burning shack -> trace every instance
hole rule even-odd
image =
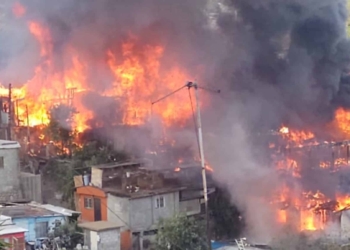
[[[313,133],[305,131],[290,131],[287,127],[282,127],[277,134],[277,139],[274,143],[270,144],[272,162],[280,176],[281,182],[281,189],[276,192],[276,196],[273,200],[276,204],[276,211],[277,221],[282,224],[290,224],[296,229],[302,231],[307,231],[326,230],[328,226],[336,224],[340,227],[344,225],[340,223],[339,213],[349,206],[350,202],[349,184],[350,172],[350,141],[342,141],[322,140],[316,137]]]

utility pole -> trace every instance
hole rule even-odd
[[[194,88],[196,105],[196,114],[197,120],[195,126],[196,124],[196,130],[199,150],[201,161],[203,189],[204,200],[205,204],[206,227],[207,237],[207,242],[209,250],[211,250],[212,249],[211,244],[211,240],[210,227],[209,218],[208,195],[206,172],[204,152],[203,143],[203,138],[202,129],[201,116],[199,100],[199,96],[198,89],[200,88],[197,83],[192,82],[188,82],[183,86],[169,94],[161,98],[156,101],[152,102],[152,105],[165,99],[176,93],[184,88],[188,88],[189,89]],[[201,87],[201,89],[216,93],[220,93],[220,90],[213,90],[206,88]]]
[[[26,115],[27,129],[27,141],[29,144],[30,140],[30,129],[29,120],[29,116],[28,105],[26,105]]]
[[[188,82],[187,84],[188,88],[194,87],[196,105],[197,123],[198,142],[200,154],[201,162],[202,174],[203,190],[205,207],[206,221],[206,227],[208,244],[209,250],[211,250],[211,239],[210,228],[209,217],[208,196],[207,182],[206,175],[205,159],[204,155],[203,140],[202,128],[201,117],[200,107],[199,100],[198,86],[197,84],[192,82]]]
[[[12,126],[12,85],[10,82],[9,86],[9,90],[8,103],[8,124],[7,139],[9,140],[13,139],[11,137],[12,130],[11,132]]]

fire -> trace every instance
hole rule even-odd
[[[301,212],[301,231],[314,231],[318,229],[316,225],[316,221],[315,220],[313,211],[307,210]]]
[[[279,132],[283,134],[288,134],[289,132],[289,128],[284,126],[280,128]]]
[[[214,170],[210,165],[206,164],[205,163],[205,168],[207,171],[214,172]]]
[[[173,68],[164,74],[162,74],[160,61],[164,53],[164,48],[160,46],[152,46],[148,45],[139,47],[136,41],[132,40],[122,44],[122,58],[117,58],[115,54],[111,51],[107,51],[108,63],[109,67],[115,78],[114,87],[113,91],[109,91],[105,94],[127,99],[123,103],[125,112],[123,119],[123,124],[134,125],[139,125],[144,123],[151,114],[151,111],[160,116],[166,125],[170,125],[177,122],[182,121],[184,117],[188,117],[192,112],[187,93],[180,93],[172,98],[176,98],[179,102],[169,99],[164,100],[160,105],[154,105],[151,110],[151,102],[160,98],[172,91],[178,88],[180,83],[185,83],[188,76],[178,68]]]
[[[302,146],[302,144],[306,141],[313,139],[314,139],[315,135],[312,133],[308,131],[303,131],[291,130],[290,128],[283,126],[282,126],[279,131],[283,138],[287,139],[291,144],[298,146]]]
[[[287,223],[287,211],[285,210],[280,209],[279,211],[278,209],[277,216],[278,217],[277,220],[278,222],[283,224]]]
[[[64,104],[73,107],[76,111],[73,120],[74,129],[80,132],[90,128],[89,121],[95,117],[94,112],[85,106],[82,100],[87,93],[93,92],[103,97],[114,99],[121,106],[115,109],[115,115],[120,117],[112,125],[141,125],[146,123],[152,115],[159,116],[165,126],[182,125],[192,116],[192,110],[188,94],[185,90],[181,91],[159,103],[152,106],[151,103],[178,88],[187,81],[191,79],[186,71],[181,66],[174,63],[166,68],[161,63],[166,52],[165,47],[160,44],[144,44],[134,36],[126,40],[113,48],[106,49],[104,66],[111,78],[110,86],[103,88],[91,86],[87,77],[91,66],[74,47],[67,45],[62,51],[65,68],[60,70],[55,63],[53,39],[49,28],[37,21],[28,21],[28,29],[38,43],[40,62],[36,66],[32,77],[21,88],[13,88],[13,99],[19,100],[16,106],[16,115],[23,125],[35,126],[48,124],[49,120],[48,112],[53,105]],[[13,8],[14,15],[20,16],[25,14],[25,8],[17,2]],[[8,96],[8,91],[1,85],[0,94],[4,96]],[[26,123],[28,115],[29,124]]]
[[[350,133],[350,112],[347,110],[343,108],[338,108],[336,111],[335,116],[335,120],[334,122],[336,126],[340,131],[342,133],[349,137]]]
[[[12,11],[15,17],[19,18],[23,16],[26,12],[26,11],[25,7],[18,2],[16,2],[13,6]]]
[[[299,186],[290,185],[289,181],[285,182],[283,178],[281,188],[277,191],[277,195],[272,203],[283,204],[283,206],[277,206],[276,217],[278,223],[282,224],[291,223],[296,223],[297,228],[302,231],[308,231],[323,230],[328,222],[332,219],[332,214],[337,211],[345,208],[350,205],[350,196],[335,195],[337,197],[328,197],[320,191],[315,192],[302,190]],[[302,176],[302,172],[298,160],[298,152],[294,155],[284,152],[283,155],[273,155],[275,169],[284,176],[287,175],[294,178],[296,184]],[[292,130],[287,127],[282,127],[279,131],[282,138],[287,142],[287,146],[292,145],[303,146],[304,144],[311,145],[318,145],[315,141],[310,144],[304,141],[314,140],[314,133],[303,131]],[[344,167],[348,167],[348,159],[343,157],[336,156],[333,150],[329,156],[333,156],[333,160],[320,160],[318,164],[319,168],[325,171],[334,172]],[[294,219],[290,219],[289,214],[294,214]]]
[[[337,195],[336,199],[337,197],[338,206],[338,210],[340,210],[350,207],[350,197],[349,195],[345,195],[337,194]]]
[[[300,177],[300,170],[296,161],[292,159],[288,158],[285,159],[280,161],[277,161],[276,164],[276,169],[279,171],[286,171],[292,174],[292,176],[296,177]]]

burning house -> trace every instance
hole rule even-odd
[[[338,224],[339,227],[344,227],[344,216],[341,220],[342,211],[346,211],[350,203],[349,194],[349,176],[350,148],[349,141],[325,141],[318,139],[316,135],[309,131],[299,131],[291,130],[286,127],[282,127],[277,134],[278,140],[269,145],[272,157],[272,161],[281,178],[281,188],[277,193],[274,201],[277,205],[278,211],[276,214],[278,222],[283,223],[294,223],[294,227],[298,230],[305,231],[310,231],[323,230],[333,224]],[[344,121],[338,115],[338,119],[335,123],[341,128]]]

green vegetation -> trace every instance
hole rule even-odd
[[[48,139],[54,142],[58,149],[59,157],[57,157],[50,159],[43,171],[43,178],[51,183],[55,186],[55,190],[62,192],[62,201],[67,203],[70,208],[74,209],[74,176],[90,172],[91,166],[106,163],[123,161],[127,159],[128,155],[124,152],[114,150],[113,146],[99,143],[95,141],[86,143],[82,142],[82,146],[75,145],[76,134],[72,129],[72,118],[75,111],[69,107],[64,105],[57,106],[54,106],[50,111],[50,122],[46,129],[46,135]]]
[[[12,246],[10,244],[5,242],[1,239],[0,240],[0,250],[6,250],[10,247]]]
[[[192,217],[188,217],[181,215],[176,215],[175,217],[165,220],[160,220],[158,227],[157,242],[155,248],[157,250],[204,250],[208,249],[206,237],[205,232],[205,226],[203,222]]]

